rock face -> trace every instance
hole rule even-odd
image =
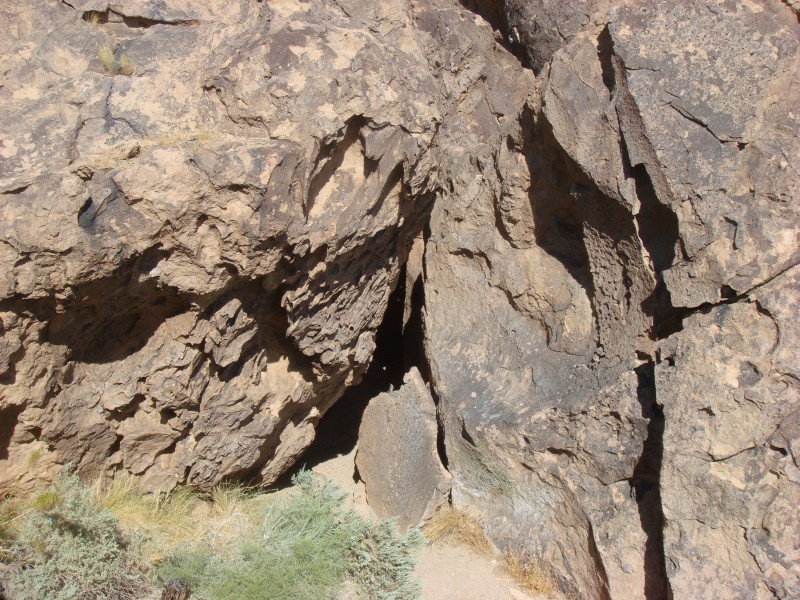
[[[416,368],[412,367],[399,390],[381,394],[372,399],[364,412],[360,427],[356,465],[360,477],[365,484],[368,503],[380,517],[397,517],[399,526],[403,529],[423,523],[441,506],[448,502],[450,490],[450,475],[441,463],[437,449],[437,429],[436,408],[427,386]]]
[[[456,506],[480,511],[499,546],[523,545],[555,566],[564,589],[586,599],[800,598],[797,507],[800,502],[800,397],[799,386],[800,142],[800,24],[792,1],[452,0],[183,2],[75,0],[67,3],[8,0],[0,8],[7,32],[0,40],[0,487],[28,486],[68,462],[88,476],[126,470],[156,490],[187,482],[206,490],[225,478],[244,477],[269,483],[285,472],[310,444],[320,417],[368,369],[391,294],[400,281],[403,339],[378,353],[410,355],[419,368],[402,391],[381,397],[369,419],[409,410],[409,389],[433,390]],[[417,422],[431,451],[430,399],[427,407],[391,435],[403,445]],[[361,466],[380,458],[369,447],[366,421]],[[415,515],[426,513],[430,497],[414,493]]]
[[[47,2],[33,9],[24,1],[5,2],[0,10],[9,28],[2,42],[2,120],[0,254],[0,417],[0,487],[27,481],[66,462],[88,475],[121,468],[138,475],[153,489],[185,482],[207,489],[224,478],[247,476],[270,482],[286,470],[312,440],[317,419],[366,368],[374,348],[374,336],[412,240],[420,234],[431,210],[435,165],[431,148],[442,112],[458,100],[460,80],[482,77],[495,41],[471,14],[445,2],[418,15],[402,1],[377,5],[242,1],[220,5],[189,1],[172,8],[155,0],[111,5],[99,1]],[[428,60],[436,32],[455,20],[474,32],[447,40],[450,62]],[[460,65],[474,37],[483,41],[470,71]],[[114,50],[117,65],[104,66],[97,48]],[[136,67],[130,76],[112,73],[124,58]],[[409,26],[418,17],[425,27]]]
[[[490,531],[501,544],[528,544],[557,567],[566,585],[585,598],[797,597],[799,529],[790,509],[798,496],[796,438],[791,432],[798,406],[796,350],[788,350],[798,325],[788,316],[797,300],[793,271],[798,261],[798,148],[797,95],[798,29],[795,17],[780,4],[630,3],[612,7],[582,3],[594,14],[575,12],[581,32],[545,3],[505,2],[506,25],[541,75],[525,101],[514,105],[495,135],[442,175],[448,182],[433,211],[425,260],[426,349],[443,420],[454,504],[473,507],[487,515]],[[439,135],[461,140],[468,125],[444,119]],[[563,35],[549,37],[541,22],[559,22]],[[742,42],[757,34],[758,48]],[[688,41],[676,47],[675,30]]]

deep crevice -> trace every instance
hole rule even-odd
[[[498,42],[503,48],[516,57],[525,68],[530,68],[527,54],[521,46],[514,41],[509,24],[508,17],[503,0],[459,0],[462,7],[471,12],[476,14],[485,20],[497,34]]]
[[[425,355],[421,354],[422,301],[419,291],[412,291],[411,316],[404,325],[404,317],[407,279],[405,265],[401,270],[397,285],[390,296],[383,319],[376,333],[374,354],[370,363],[360,382],[346,391],[325,414],[317,425],[315,439],[299,460],[292,474],[301,468],[310,468],[337,456],[349,454],[355,447],[363,414],[370,400],[379,394],[398,389],[403,385],[403,376],[415,365],[426,379],[427,368],[423,363]],[[411,285],[416,289],[417,281]]]
[[[655,366],[652,361],[635,368],[638,382],[637,389],[637,398],[640,404],[643,417],[648,420],[647,437],[644,442],[641,455],[634,469],[630,483],[632,492],[637,504],[641,527],[646,537],[644,558],[645,594],[646,600],[670,600],[672,596],[667,575],[664,548],[664,534],[665,520],[661,501],[660,480],[663,456],[664,413],[656,398],[655,375]]]
[[[115,23],[119,19],[127,28],[146,29],[157,25],[176,26],[195,26],[201,23],[195,19],[155,19],[139,16],[128,16],[116,10],[110,9],[103,11],[96,11],[94,10],[84,11],[81,18],[88,23],[98,25],[103,25],[108,23],[112,14],[115,18]]]
[[[17,426],[19,417],[24,410],[24,405],[12,405],[0,410],[0,460],[6,460],[9,456],[9,449],[13,435]]]
[[[609,92],[609,98],[615,103],[619,127],[619,145],[625,178],[633,179],[637,198],[640,202],[640,210],[635,216],[639,239],[650,257],[656,278],[656,285],[652,293],[642,303],[641,307],[644,313],[652,319],[651,339],[658,340],[682,330],[682,312],[672,306],[670,295],[663,281],[662,273],[674,264],[680,241],[679,223],[676,214],[659,197],[647,166],[641,162],[633,162],[641,159],[639,155],[648,154],[643,145],[650,143],[627,139],[631,132],[643,129],[641,123],[633,123],[639,120],[638,112],[629,110],[636,105],[628,91],[624,68],[614,51],[614,43],[607,25],[597,37],[598,55],[604,84]]]

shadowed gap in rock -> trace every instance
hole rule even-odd
[[[9,446],[18,422],[19,415],[24,411],[24,405],[16,406],[13,405],[0,410],[0,460],[8,459],[9,455]]]
[[[503,48],[516,57],[524,68],[532,69],[530,58],[526,50],[512,34],[512,29],[509,23],[509,19],[504,0],[459,0],[462,7],[482,17],[500,37],[499,43]]]
[[[160,285],[157,279],[148,275],[167,254],[157,248],[153,248],[123,264],[110,275],[73,288],[71,297],[58,312],[53,305],[52,313],[46,316],[48,324],[43,335],[46,342],[68,347],[68,360],[102,364],[121,360],[142,349],[165,320],[186,310],[189,300],[167,286]]]
[[[291,474],[302,468],[311,468],[334,457],[350,453],[355,447],[363,413],[371,399],[381,393],[402,387],[404,374],[413,366],[417,366],[425,378],[427,372],[422,351],[422,284],[420,279],[413,283],[411,317],[404,326],[404,306],[406,294],[406,266],[401,269],[398,283],[391,295],[381,324],[376,333],[376,347],[370,364],[360,383],[350,388],[326,413],[317,425],[315,440],[298,461]]]
[[[592,185],[581,173],[575,162],[562,151],[549,126],[543,118],[536,121],[530,108],[526,108],[521,118],[521,125],[524,136],[524,155],[529,169],[531,180],[529,195],[534,217],[534,233],[537,245],[561,263],[575,280],[583,287],[590,299],[594,299],[594,288],[590,271],[588,254],[584,240],[584,219],[578,204],[576,190],[584,188],[593,189]]]
[[[641,526],[646,536],[644,563],[645,587],[644,592],[646,600],[668,600],[672,598],[666,571],[666,564],[664,550],[664,531],[665,521],[661,502],[660,485],[660,478],[663,456],[664,415],[662,408],[657,402],[656,396],[654,363],[648,362],[635,369],[638,381],[637,394],[643,417],[648,419],[647,437],[644,442],[642,453],[635,467],[630,484],[637,503]]]

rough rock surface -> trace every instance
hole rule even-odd
[[[20,0],[2,3],[2,21],[10,25],[0,44],[2,115],[0,155],[0,329],[4,338],[0,355],[0,487],[27,482],[61,464],[73,463],[81,473],[95,474],[121,468],[141,476],[154,489],[186,482],[207,488],[227,477],[254,476],[268,483],[285,471],[313,439],[315,423],[346,387],[359,379],[373,354],[374,335],[413,239],[421,233],[431,207],[436,158],[431,148],[443,113],[459,102],[461,88],[490,75],[494,38],[476,16],[444,0],[419,7],[399,0],[379,4],[243,0],[225,4],[188,1],[171,5],[148,0],[111,5],[100,0],[31,4]],[[131,76],[109,72],[97,49],[108,48],[136,65]]]
[[[564,28],[558,44],[519,35],[540,75],[526,102],[514,105],[501,129],[442,176],[449,182],[434,208],[425,258],[426,349],[443,420],[454,503],[484,512],[495,540],[509,545],[526,544],[555,564],[565,584],[586,598],[797,597],[798,531],[790,508],[797,495],[794,417],[798,409],[796,351],[780,345],[798,326],[786,316],[798,299],[791,268],[798,263],[798,130],[798,29],[795,17],[781,4],[636,2],[607,7],[594,4],[591,18],[574,13],[582,32],[541,3],[503,3],[512,27],[547,37],[539,24],[552,17]],[[461,139],[468,124],[444,119],[439,135]],[[760,295],[773,288],[775,308],[767,308]],[[712,330],[712,312],[730,318]],[[674,31],[688,41],[676,46]]]
[[[661,347],[661,361],[656,369],[658,398],[664,403],[665,422],[663,464],[661,479],[665,530],[665,550],[670,581],[675,597],[800,598],[800,524],[797,519],[797,508],[800,504],[800,457],[798,453],[800,392],[797,388],[798,296],[800,289],[800,269],[796,268],[751,294],[746,300],[722,305],[687,318],[684,330],[668,339]]]
[[[403,340],[379,353],[411,356],[434,394],[456,506],[480,511],[499,546],[524,546],[554,565],[564,590],[591,599],[800,598],[797,508],[800,498],[800,326],[798,315],[800,246],[800,28],[795,1],[449,0],[236,0],[229,3],[78,0],[72,2],[7,0],[0,7],[5,36],[0,37],[0,478],[0,489],[27,485],[70,462],[86,475],[133,472],[154,490],[188,482],[204,489],[233,476],[275,481],[310,445],[320,416],[367,371],[393,289],[401,281]],[[100,60],[103,47],[115,51],[114,65]]]
[[[437,430],[436,407],[425,382],[417,369],[413,367],[405,377],[403,386],[398,390],[381,394],[372,399],[364,412],[360,427],[356,464],[360,479],[365,482],[368,505],[381,517],[397,517],[399,526],[403,529],[423,523],[441,506],[448,502],[450,491],[450,475],[442,464],[437,451]]]

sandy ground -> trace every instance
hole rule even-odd
[[[437,543],[423,549],[415,572],[422,583],[425,600],[558,600],[544,596],[532,597],[521,592],[501,569],[498,556],[490,557],[477,556],[469,550],[462,547]],[[353,481],[355,449],[349,453],[326,460],[312,467],[312,471],[335,481],[348,495],[354,509],[366,517],[375,517],[367,502],[363,483]]]

